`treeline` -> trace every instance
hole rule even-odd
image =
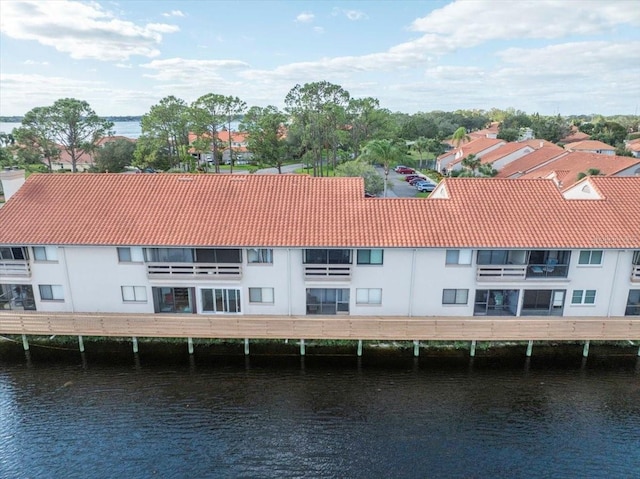
[[[624,141],[640,128],[640,117],[619,115],[612,117],[597,115],[570,116],[530,114],[514,109],[435,111],[406,114],[381,108],[376,98],[354,98],[340,85],[322,81],[294,86],[285,97],[283,109],[273,106],[249,106],[239,97],[208,93],[189,103],[172,95],[163,98],[142,116],[99,117],[86,102],[74,99],[60,99],[50,106],[35,108],[21,118],[21,127],[0,136],[0,163],[45,163],[49,168],[62,151],[68,152],[74,172],[76,160],[84,153],[96,151],[97,170],[119,171],[128,165],[165,171],[175,169],[192,171],[199,169],[219,171],[224,154],[233,172],[237,148],[231,135],[221,134],[239,123],[239,129],[247,135],[248,148],[256,165],[279,168],[287,161],[303,162],[316,177],[335,173],[339,165],[351,160],[362,159],[388,167],[391,163],[406,159],[410,148],[431,158],[442,152],[444,139],[465,138],[468,133],[485,128],[493,122],[499,122],[499,138],[514,142],[525,135],[558,143],[570,133],[577,130],[618,148],[620,154],[625,154]],[[98,148],[101,138],[112,133],[113,121],[140,121],[141,135],[135,144]],[[210,162],[198,162],[196,156],[210,158]]]

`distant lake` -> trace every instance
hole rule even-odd
[[[115,135],[128,137],[129,138],[138,138],[141,134],[141,127],[139,121],[129,121],[125,122],[114,122],[114,127]],[[0,132],[11,133],[13,129],[22,126],[18,123],[0,122]]]

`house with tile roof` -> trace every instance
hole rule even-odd
[[[546,164],[558,157],[569,154],[564,149],[556,145],[552,144],[549,146],[544,146],[507,164],[498,171],[497,178],[518,178],[533,170]]]
[[[566,188],[578,182],[586,175],[629,177],[640,177],[640,159],[632,157],[602,155],[594,153],[576,152],[569,152],[555,158],[551,161],[539,166],[520,176],[520,178],[544,178],[551,179],[562,188]]]
[[[565,145],[565,149],[569,151],[575,151],[605,155],[615,155],[615,147],[612,146],[597,140],[584,140],[571,143]]]
[[[472,140],[467,143],[461,144],[460,146],[438,156],[436,160],[436,167],[437,171],[445,173],[452,171],[457,164],[457,169],[461,168],[460,161],[470,155],[474,155],[480,159],[485,155],[506,144],[506,141],[492,138],[485,138],[483,137]]]
[[[494,169],[499,171],[505,166],[521,157],[522,157],[535,151],[534,148],[525,143],[515,142],[512,142],[501,145],[496,149],[487,153],[480,157],[481,164],[491,164]],[[449,168],[454,171],[462,169],[462,162],[463,158],[457,159],[450,163]]]
[[[69,175],[33,174],[24,182],[15,171],[0,172],[2,182],[10,182],[8,202],[0,210],[0,327],[4,312],[36,311],[51,314],[121,314],[134,321],[139,314],[148,319],[176,316],[182,324],[221,314],[232,326],[262,318],[293,318],[300,329],[315,318],[352,317],[354,322],[371,318],[491,317],[495,319],[534,316],[611,318],[640,315],[640,177],[587,177],[564,191],[547,179],[445,178],[428,198],[365,198],[363,179],[296,175],[244,175],[178,174],[138,175],[98,174]]]
[[[640,158],[640,138],[638,138],[633,140],[626,142],[625,147],[627,150],[631,151],[632,155],[637,158]]]

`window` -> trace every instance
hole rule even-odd
[[[472,250],[468,249],[464,249],[462,250],[446,250],[446,265],[454,265],[456,264],[461,265],[470,265],[472,257]]]
[[[64,301],[63,289],[61,285],[39,285],[40,296],[42,301]]]
[[[345,249],[306,249],[304,252],[304,264],[351,264],[351,250]]]
[[[274,303],[274,288],[262,288],[254,287],[249,289],[249,303]]]
[[[132,262],[143,262],[143,257],[141,248],[121,247],[117,247],[118,258],[119,262],[123,263]]]
[[[381,304],[382,289],[378,288],[356,288],[356,304]]]
[[[147,302],[147,292],[146,287],[142,286],[122,286],[121,288],[122,298],[124,302]]]
[[[200,248],[196,249],[186,248],[145,248],[145,257],[147,262],[166,263],[242,263],[242,255],[240,249],[230,249],[222,248],[218,249],[210,248]]]
[[[27,254],[27,249],[22,247],[0,247],[0,260],[9,260],[24,261],[28,259]]]
[[[34,259],[36,261],[57,261],[57,248],[53,246],[37,246],[33,247]]]
[[[527,254],[525,250],[479,250],[477,254],[477,265],[494,265],[498,264],[502,265],[511,264],[526,264],[526,258]]]
[[[638,266],[636,265],[640,265],[640,251],[634,251],[632,260],[632,264]]]
[[[443,289],[443,295],[442,304],[467,304],[468,298],[468,289]]]
[[[625,313],[626,316],[633,315],[640,315],[640,289],[636,290],[630,290],[629,293]]]
[[[349,310],[350,290],[345,288],[338,289],[328,288],[309,288],[306,290],[307,298],[307,314],[348,314]]]
[[[36,310],[32,286],[27,284],[0,284],[0,310]]]
[[[571,304],[595,304],[596,290],[573,290]]]
[[[372,265],[383,265],[383,249],[364,249],[362,250],[357,250],[357,264]]]
[[[159,313],[196,313],[195,300],[195,288],[171,287],[152,287],[152,292],[154,304],[154,312]]]
[[[241,311],[240,300],[240,291],[235,289],[201,289],[202,307],[203,312],[228,313],[238,313]]]
[[[273,264],[273,249],[266,249],[252,248],[247,250],[247,259],[248,263],[253,264]]]
[[[602,262],[603,250],[585,250],[580,252],[578,264],[583,265],[600,265]]]

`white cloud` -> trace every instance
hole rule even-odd
[[[233,74],[246,69],[250,66],[247,63],[236,60],[193,60],[177,58],[162,60],[154,60],[149,63],[140,65],[143,68],[154,71],[153,73],[145,74],[146,77],[165,82],[177,82],[183,84],[204,84],[211,81],[218,81],[224,78],[225,74]]]
[[[48,66],[49,64],[49,62],[45,61],[40,62],[40,61],[29,60],[29,59],[23,62],[24,65],[27,65],[32,66],[37,65]]]
[[[185,15],[182,11],[178,10],[171,10],[173,11],[163,13],[162,16],[167,17],[185,17]]]
[[[308,12],[303,12],[296,16],[295,22],[300,23],[309,23],[314,21],[315,17],[316,16],[312,13]]]
[[[335,7],[332,12],[332,16],[344,15],[348,19],[352,21],[357,21],[369,18],[365,13],[359,10],[348,10]]]
[[[318,34],[323,34],[325,32],[324,28],[319,26],[315,26],[314,28],[313,26],[313,31]]]
[[[21,2],[11,1],[2,1],[2,15],[0,21],[0,31],[10,37],[23,40],[33,40],[65,53],[76,59],[96,59],[110,61],[125,60],[132,56],[156,57],[160,53],[157,47],[162,39],[162,33],[171,33],[179,30],[177,26],[162,24],[139,25],[116,18],[97,3],[84,3],[68,0],[48,1],[44,2],[30,0]]]

